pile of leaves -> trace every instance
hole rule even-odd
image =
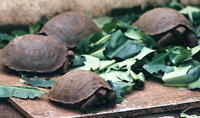
[[[139,30],[136,26],[130,25],[137,20],[141,15],[147,11],[157,7],[166,7],[178,10],[181,13],[187,17],[193,26],[198,38],[198,43],[200,38],[200,8],[193,6],[184,7],[176,1],[168,1],[167,3],[158,5],[150,4],[143,10],[140,5],[132,8],[115,9],[113,10],[111,16],[106,16],[98,18],[92,18],[97,25],[102,29],[102,33],[95,33],[82,39],[75,51],[76,55],[72,64],[69,68],[70,70],[81,69],[92,71],[97,73],[105,79],[111,86],[116,93],[118,98],[118,104],[123,100],[124,96],[136,89],[138,90],[142,90],[147,79],[152,78],[157,79],[163,82],[165,86],[171,86],[180,87],[183,89],[195,89],[200,88],[200,60],[199,56],[200,50],[200,46],[197,46],[192,49],[180,46],[171,46],[161,49],[155,49],[156,44],[155,40],[144,32]],[[46,17],[42,17],[41,21],[36,24],[31,24],[28,31],[18,30],[13,31],[12,34],[6,34],[0,33],[0,42],[11,41],[16,36],[30,33],[37,34],[40,29],[47,21]],[[55,81],[52,81],[46,84],[46,80],[43,81],[36,77],[34,81],[26,77],[21,78],[34,86],[41,87],[52,87]],[[7,90],[6,93],[12,90],[25,90],[29,91],[30,87],[24,88],[13,86],[7,86],[1,85],[0,90]],[[33,98],[39,95],[36,93],[34,97],[30,94],[25,97],[17,96],[14,94],[5,95],[1,93],[0,97],[8,97],[12,96],[22,98]],[[41,82],[43,85],[36,85]],[[7,43],[3,44],[2,49]],[[36,91],[34,87],[32,90]]]
[[[148,78],[152,78],[157,79],[163,81],[165,86],[170,86],[179,87],[182,89],[196,89],[200,87],[200,82],[199,61],[200,61],[198,57],[200,49],[200,46],[197,46],[191,49],[181,46],[171,46],[161,49],[155,49],[156,44],[155,40],[148,35],[144,32],[137,29],[137,27],[130,25],[134,22],[144,13],[148,10],[158,7],[166,7],[175,9],[186,16],[193,26],[198,38],[199,43],[200,34],[200,25],[199,21],[200,17],[200,9],[196,7],[192,6],[183,7],[182,5],[174,1],[170,1],[166,3],[161,5],[150,5],[145,9],[143,9],[139,6],[133,8],[121,9],[114,9],[112,12],[112,17],[107,16],[98,18],[92,18],[96,23],[103,31],[103,33],[95,33],[89,36],[82,39],[78,46],[76,52],[75,50],[76,55],[75,59],[73,63],[70,67],[70,70],[79,69],[89,70],[97,73],[109,82],[113,88],[116,92],[118,96],[119,101],[123,100],[123,96],[130,93],[134,89],[142,90],[144,86],[145,82]]]

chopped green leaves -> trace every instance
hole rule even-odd
[[[107,44],[104,52],[105,56],[106,57],[112,59],[116,58],[125,59],[132,57],[139,53],[141,49],[145,46],[144,44],[140,44],[140,43],[134,40],[131,40],[124,36],[120,30],[116,31],[112,36],[111,34],[111,38]]]
[[[170,53],[176,49],[174,48],[172,48],[172,49],[165,53],[159,53],[155,52],[154,55],[154,56],[151,61],[150,61],[142,67],[147,71],[152,74],[154,73],[158,73],[160,71],[166,72],[167,73],[173,71],[173,67],[171,67],[167,65],[166,66],[166,61],[165,61],[167,57],[167,55],[168,57]]]

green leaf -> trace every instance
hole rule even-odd
[[[156,42],[153,38],[146,34],[145,33],[145,32],[137,30],[136,31],[131,29],[127,30],[124,34],[126,36],[132,39],[137,40],[141,43],[147,44],[146,45],[147,47],[152,48],[156,46]]]
[[[41,27],[39,23],[33,24],[32,22],[29,26],[29,30],[30,34],[37,34],[39,31]]]
[[[11,35],[6,34],[2,33],[0,33],[0,40],[5,40],[10,42],[13,38],[14,39],[15,38]]]
[[[187,86],[188,84],[188,77],[186,73],[187,73],[187,72],[191,67],[192,66],[187,66],[185,67],[174,67],[174,71],[170,73],[165,73],[162,79],[163,80],[165,84],[163,85],[168,86],[178,86],[176,87],[183,86]]]
[[[1,85],[0,83],[0,92],[1,90],[0,95],[1,98],[8,97],[14,97],[26,99],[28,98],[32,99],[43,94],[47,94],[46,93],[45,91],[41,91],[33,87],[17,86],[11,86]]]
[[[46,16],[44,16],[46,15],[42,16],[39,22],[41,25],[45,25],[46,23],[47,21],[48,23],[48,20]]]
[[[90,48],[97,48],[93,46],[89,46],[92,45],[89,43],[93,43],[92,44],[96,42],[104,36],[100,33],[98,32],[97,32],[95,33],[94,33],[89,36],[82,38],[79,43],[77,47],[77,49],[78,49],[80,54],[82,54],[89,53],[92,49]]]
[[[24,30],[15,30],[11,32],[13,33],[12,34],[15,36],[21,36],[27,34],[28,34],[28,32]]]
[[[123,34],[121,30],[118,30],[112,34],[111,35],[109,43],[111,48],[116,48],[117,46],[117,44],[122,44],[123,42],[122,43],[123,39],[119,39],[123,36]]]
[[[187,6],[178,12],[180,12],[180,13],[188,15],[191,22],[195,21],[193,19],[193,15],[192,17],[194,11],[195,12],[199,12],[200,10],[200,9],[192,6]]]
[[[117,24],[118,27],[116,28],[122,29],[126,29],[137,30],[138,29],[137,26],[130,25],[127,23],[123,23],[125,22],[118,21]]]
[[[118,81],[116,81],[114,82],[110,80],[106,81],[109,83],[111,87],[115,92],[117,96],[117,103],[121,103],[123,100],[124,99],[123,96],[128,95],[126,94],[130,92],[129,89],[131,88],[127,89],[127,88],[132,86],[135,84],[133,83]]]
[[[191,49],[192,53],[192,55],[191,55],[193,59],[194,59],[200,62],[200,55],[199,57],[200,53],[200,46],[197,46]]]
[[[84,61],[86,61],[85,57],[82,56],[78,54],[75,54],[75,57],[71,65],[70,66],[70,67],[74,67],[86,65],[84,63]]]
[[[174,71],[169,73],[165,73],[162,79],[164,82],[166,86],[175,86],[179,87],[184,86],[188,86],[188,77],[187,73],[189,69],[193,66],[193,61],[186,61],[188,62],[181,63],[178,67],[174,67]]]
[[[35,24],[31,23],[28,28],[30,34],[37,34],[39,31],[44,25],[48,20],[46,17],[47,16],[42,16],[40,20],[41,21],[39,21]]]
[[[96,57],[100,59],[105,60],[106,58],[103,53],[105,50],[105,46],[100,49],[88,55],[90,55]]]
[[[138,60],[141,60],[142,59],[149,54],[152,54],[150,53],[157,51],[150,48],[144,47],[143,47],[140,52],[141,53],[139,53],[134,57],[132,57]]]
[[[198,79],[200,76],[200,64],[199,66],[193,67],[189,70],[187,74],[188,76],[188,82],[191,83],[197,80],[198,80]],[[200,84],[200,83],[199,82],[199,84]]]
[[[110,23],[113,19],[113,17],[105,16],[101,16],[103,17],[93,18],[92,17],[93,20],[99,28],[101,28],[105,25],[104,24]]]
[[[123,96],[127,95],[128,91],[127,93],[125,90],[126,87],[130,87],[134,85],[133,83],[125,82],[119,81],[115,81],[114,83],[113,81],[113,86],[115,89],[115,90],[119,92],[121,96]],[[117,97],[120,98],[122,97]]]
[[[123,71],[131,70],[131,66],[136,63],[136,59],[134,58],[130,58],[125,60],[114,64],[107,69],[107,73],[108,72],[113,69],[116,70],[125,70]]]
[[[182,60],[187,59],[185,58],[191,54],[191,50],[187,50],[186,48],[181,46],[177,46],[176,50],[172,51],[172,52],[169,56],[170,59],[174,65],[175,65],[179,64]]]
[[[27,77],[22,77],[23,80],[27,81],[30,85],[38,87],[45,87],[43,88],[49,87],[53,87],[53,86],[55,82],[54,80],[49,80],[47,81],[43,79],[41,79],[36,76],[34,76],[34,79],[36,80],[32,80]]]
[[[127,73],[123,71],[113,70],[112,71],[104,72],[106,71],[99,73],[99,77],[100,76],[106,80],[106,81],[110,80],[114,82],[115,81],[121,81],[119,80],[121,79],[116,76],[122,73]]]
[[[167,53],[160,53],[159,55],[157,51],[156,53],[155,51],[154,56],[151,61],[148,62],[150,63],[145,64],[143,67],[145,70],[152,74],[154,73],[158,73],[159,70],[160,72],[160,70],[167,73],[173,71],[173,67],[167,66],[165,61],[167,57],[171,54],[171,52],[175,50],[177,48],[172,48],[172,49],[166,52]]]
[[[118,21],[117,23],[117,21],[115,21],[108,23],[104,24],[104,26],[102,28],[103,31],[107,33],[113,31],[111,30],[115,30],[117,26]]]
[[[133,29],[134,30],[139,29],[135,26],[129,25],[130,24],[126,23],[120,21],[114,20],[116,21],[113,21],[104,25],[102,28],[102,30],[108,33],[109,32],[121,29],[122,30]]]
[[[84,59],[87,61],[84,61],[84,66],[81,66],[69,68],[71,70],[81,70],[79,69],[85,70],[92,71],[90,70],[94,71],[97,70],[100,66],[100,62],[99,58],[94,57],[90,55],[80,55],[86,58]]]
[[[121,96],[120,91],[117,90],[114,85],[112,81],[108,80],[107,82],[109,83],[113,91],[115,91],[115,93],[117,96],[117,103],[120,103],[125,99]]]
[[[192,25],[195,26],[196,26],[200,25],[200,11],[198,12],[194,12],[192,13],[193,19]],[[198,34],[197,31],[196,33]]]
[[[185,7],[181,5],[181,4],[174,0],[173,0],[169,2],[169,7],[176,9],[183,9]]]
[[[145,45],[143,44],[141,44],[134,40],[130,40],[126,37],[124,36],[120,30],[116,31],[115,33],[111,34],[111,38],[106,45],[106,47],[104,53],[105,57],[109,58],[110,59],[118,58],[122,59],[126,59],[134,56],[138,54]]]
[[[200,78],[199,76],[197,80],[190,83],[189,82],[188,88],[190,89],[194,89],[198,88],[199,90],[200,86]]]
[[[189,70],[187,74],[188,76],[188,81],[189,83],[188,88],[191,89],[200,88],[200,65],[199,65],[195,67],[193,67]]]

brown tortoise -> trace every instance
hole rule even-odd
[[[85,37],[90,35],[95,32],[101,32],[101,31],[96,25],[89,17],[84,14],[79,12],[69,11],[56,16],[47,22],[44,26],[40,31],[39,34],[41,34],[49,36],[55,39],[60,41],[64,44],[69,48],[73,48],[77,46],[80,40]]]
[[[133,25],[137,26],[140,30],[145,31],[146,34],[148,34],[157,40],[157,48],[162,48],[171,45],[183,45],[188,46],[191,48],[197,46],[198,44],[197,38],[195,33],[194,32],[190,23],[186,17],[178,12],[178,11],[168,8],[155,8],[143,14],[136,22],[131,25]]]
[[[63,103],[67,106],[71,107],[78,108],[84,113],[85,112],[90,108],[98,104],[105,103],[109,106],[111,107],[115,106],[117,97],[113,90],[112,90],[110,86],[102,77],[95,73],[90,71],[82,70],[73,70],[68,72],[56,81],[51,90],[47,94],[50,100],[58,102]]]
[[[68,51],[68,49],[64,45],[57,41],[49,37],[40,35],[28,34],[18,37],[17,37],[10,42],[1,52],[0,59],[1,62],[9,68],[17,71],[36,72],[40,73],[47,72],[51,72],[56,70],[62,67],[61,70],[62,73],[66,73],[68,69],[68,65],[70,64],[74,57],[74,53],[72,51]]]

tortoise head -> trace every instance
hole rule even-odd
[[[96,93],[97,98],[98,96],[98,101],[104,101],[106,96],[107,90],[105,88],[101,88],[97,90]]]
[[[179,26],[177,27],[173,30],[174,38],[178,40],[177,41],[183,40],[185,37],[186,32],[186,28],[182,26]]]

